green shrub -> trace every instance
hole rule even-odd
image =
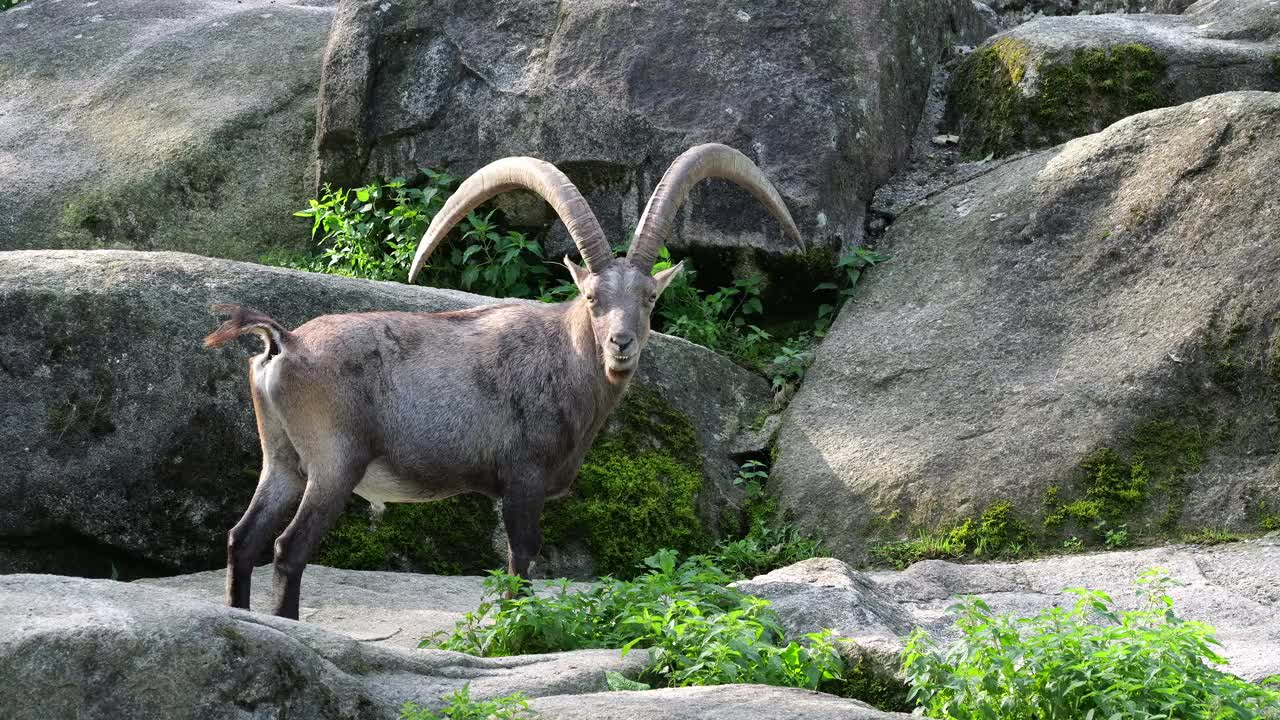
[[[524,695],[518,692],[507,696],[485,701],[471,700],[468,684],[448,697],[449,704],[438,712],[422,708],[411,702],[406,702],[401,708],[401,720],[516,720],[520,718],[533,718],[536,714],[529,710],[528,703]]]
[[[317,551],[316,562],[331,567],[360,570],[409,570],[426,573],[450,575],[481,572],[501,565],[502,561],[492,547],[490,536],[499,519],[491,500],[478,494],[468,494],[426,503],[390,503],[380,518],[373,520],[365,508],[354,508],[345,513],[325,537]]]
[[[735,577],[748,578],[807,559],[822,555],[822,540],[804,534],[779,518],[776,499],[766,495],[765,488],[769,475],[768,467],[760,461],[748,461],[741,466],[734,484],[743,488],[746,496],[745,512],[747,525],[745,534],[736,539],[723,541],[711,551],[714,564]]]
[[[911,686],[910,695],[928,716],[938,718],[1009,720],[1079,720],[1085,718],[1216,720],[1280,717],[1280,693],[1257,686],[1210,666],[1226,662],[1214,649],[1217,644],[1211,626],[1178,618],[1166,590],[1170,582],[1165,574],[1147,572],[1139,581],[1140,609],[1118,613],[1108,595],[1096,591],[1070,590],[1079,598],[1072,608],[1053,608],[1023,619],[995,615],[980,599],[968,598],[953,608],[962,637],[944,652],[919,628],[908,640],[902,668]]]
[[[671,686],[752,683],[810,688],[839,679],[844,664],[828,632],[809,634],[805,644],[785,642],[779,620],[766,601],[723,587],[733,579],[704,556],[694,556],[678,565],[675,551],[663,550],[644,561],[649,571],[630,582],[606,577],[590,589],[570,593],[568,580],[552,584],[553,594],[547,598],[531,595],[528,581],[495,570],[486,581],[488,597],[474,613],[468,613],[438,647],[492,657],[591,648],[623,648],[625,652],[644,649],[650,655],[645,679]],[[437,640],[428,637],[421,646],[429,646]]]
[[[7,10],[17,5],[24,0],[0,0],[0,11]]]
[[[405,282],[419,241],[429,224],[451,193],[456,180],[447,174],[422,169],[420,179],[411,184],[402,177],[349,190],[326,186],[322,198],[310,200],[310,207],[294,215],[312,219],[312,236],[321,235],[322,252],[318,258],[293,261],[303,269],[377,280]],[[460,222],[461,236],[436,250],[422,275],[427,284],[461,289],[497,297],[539,298],[551,300],[573,295],[576,289],[571,282],[556,280],[544,260],[542,245],[519,232],[497,228],[492,209],[486,213],[472,212]]]

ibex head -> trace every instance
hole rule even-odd
[[[408,279],[412,282],[433,250],[443,241],[450,229],[471,210],[499,193],[520,187],[540,194],[556,211],[580,251],[585,267],[564,258],[581,295],[578,300],[589,307],[592,327],[606,373],[611,380],[626,380],[635,369],[648,339],[651,313],[658,298],[681,270],[682,263],[651,276],[651,272],[678,209],[693,186],[704,179],[715,177],[731,180],[751,192],[778,219],[785,231],[804,248],[800,233],[776,190],[754,163],[739,152],[721,144],[704,144],[687,150],[672,163],[655,190],[641,216],[625,258],[615,258],[593,213],[573,183],[552,164],[529,157],[503,158],[484,167],[463,182],[432,221],[416,253]]]

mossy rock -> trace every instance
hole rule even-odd
[[[951,97],[952,112],[961,118],[961,149],[974,155],[1006,155],[1019,149],[1052,145],[1097,131],[1126,116],[1172,104],[1160,85],[1167,69],[1164,59],[1151,47],[1133,42],[1105,48],[1078,48],[1064,63],[1046,57],[1036,58],[1032,48],[1018,39],[1006,37],[976,51],[957,70]],[[1029,77],[1036,77],[1035,85],[1028,88]]]
[[[492,500],[480,495],[469,494],[427,503],[400,503],[388,505],[380,518],[372,518],[366,503],[357,500],[325,538],[316,555],[316,562],[330,567],[358,570],[388,570],[450,575],[475,574],[502,567],[503,561],[495,550],[492,537],[499,520]]]
[[[580,543],[589,551],[599,573],[627,577],[635,575],[642,560],[662,548],[673,548],[685,554],[707,549],[711,536],[698,513],[697,499],[707,482],[702,469],[702,453],[692,423],[651,388],[633,385],[586,457],[570,495],[549,502],[542,518],[546,544],[558,546]]]

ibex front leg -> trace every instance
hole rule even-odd
[[[509,545],[509,573],[528,579],[530,565],[542,546],[542,533],[540,525],[540,518],[545,501],[545,486],[541,472],[530,472],[508,483],[502,501],[503,518]]]

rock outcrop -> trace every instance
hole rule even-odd
[[[994,36],[976,50],[956,71],[949,101],[950,123],[960,138],[960,148],[967,153],[1005,155],[1021,149],[1046,147],[1100,130],[1123,117],[1217,93],[1238,90],[1280,91],[1280,9],[1270,0],[1201,0],[1181,15],[1105,15],[1040,18]]]
[[[903,571],[857,572],[836,559],[812,559],[736,584],[737,589],[770,600],[792,636],[828,628],[851,640],[881,667],[897,668],[897,655],[910,631],[918,625],[944,645],[960,637],[948,608],[967,594],[983,599],[995,613],[1030,616],[1048,608],[1072,604],[1077,597],[1064,592],[1068,587],[1104,591],[1123,609],[1135,608],[1134,582],[1145,569],[1161,568],[1182,585],[1169,591],[1179,618],[1202,621],[1214,626],[1230,671],[1253,682],[1280,673],[1280,537],[1273,537],[1212,547],[1172,546],[1145,550],[1062,556],[1018,563],[965,565],[936,560],[920,562]]]
[[[240,0],[116,0],[102,3],[26,2],[0,14],[0,178],[0,250],[61,247],[122,247],[177,250],[241,259],[255,259],[274,246],[305,247],[311,240],[291,213],[305,206],[311,190],[315,104],[324,47],[337,0]]]
[[[974,44],[990,33],[969,0],[916,0],[849,3],[842,0],[636,3],[623,0],[550,4],[536,0],[502,0],[481,5],[457,0],[388,4],[372,0],[342,2],[327,50],[318,121],[319,180],[348,185],[372,175],[409,175],[421,167],[444,167],[459,177],[506,155],[533,155],[557,164],[582,188],[612,239],[624,240],[670,160],[691,145],[712,140],[733,145],[754,158],[780,190],[805,235],[818,247],[852,246],[861,238],[864,206],[872,191],[900,165],[925,99],[930,71],[950,42]],[[694,191],[673,233],[672,246],[751,248],[771,257],[793,252],[795,247],[751,197],[711,184]],[[550,222],[543,212],[521,213],[508,204],[509,216],[532,225]]]
[[[996,165],[904,212],[888,230],[880,249],[894,258],[871,274],[837,320],[783,421],[771,483],[802,528],[822,533],[839,558],[858,561],[872,542],[973,518],[1002,500],[1029,526],[1089,537],[1099,518],[1127,524],[1129,532],[1155,535],[1211,526],[1251,530],[1274,521],[1280,503],[1274,414],[1280,287],[1280,197],[1274,189],[1274,168],[1280,165],[1280,93],[1228,93],[1129,118],[1099,133],[1041,153]]]
[[[621,657],[618,651],[586,651],[504,658],[479,658],[459,653],[378,646],[318,626],[225,607],[148,585],[41,575],[0,575],[0,706],[12,720],[64,717],[144,720],[267,719],[287,716],[331,720],[395,720],[405,700],[433,709],[444,705],[444,697],[468,684],[473,698],[499,697],[519,691],[531,697],[605,691],[607,670],[635,677],[646,663],[642,652]]]
[[[639,692],[606,692],[606,671],[637,678],[647,661],[644,651],[595,650],[499,658],[480,658],[454,652],[416,649],[417,638],[445,628],[480,601],[481,578],[342,571],[316,566],[309,569],[304,623],[228,608],[210,601],[222,592],[220,572],[131,583],[40,575],[0,575],[0,705],[11,720],[42,720],[53,717],[147,720],[251,720],[300,716],[317,720],[395,720],[404,701],[435,710],[446,704],[446,696],[468,685],[472,699],[487,699],[522,692],[539,718],[566,720],[729,720],[733,718],[879,720],[910,717],[878,711],[863,703],[803,690],[745,685],[682,688]],[[254,573],[259,586],[268,584],[269,567]]]
[[[266,311],[291,328],[321,314],[369,310],[435,311],[462,308],[495,300],[458,292],[322,275],[172,253],[112,251],[23,251],[0,254],[0,461],[0,525],[0,571],[52,571],[103,577],[115,570],[129,577],[222,567],[226,532],[248,505],[259,468],[259,447],[247,384],[246,356],[260,351],[254,340],[218,351],[203,350],[200,340],[219,323],[208,308],[215,302],[240,302]],[[617,417],[634,421],[616,430],[645,438],[645,452],[681,452],[674,461],[703,481],[696,505],[709,532],[719,527],[718,514],[734,510],[735,453],[762,451],[764,440],[753,430],[770,408],[769,383],[718,355],[679,339],[658,335],[649,346],[638,379]],[[476,557],[494,557],[490,536],[498,519],[489,502],[475,496],[465,535],[448,522],[442,530],[455,533],[433,547],[451,553],[457,569],[477,570]],[[414,531],[430,535],[430,524],[419,517]],[[415,506],[427,513],[452,501]],[[665,490],[660,469],[652,484]],[[357,541],[371,537],[361,528]]]

